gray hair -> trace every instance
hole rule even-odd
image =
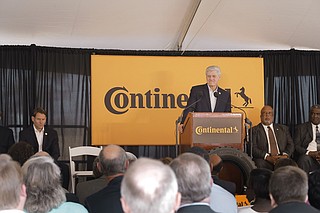
[[[269,191],[272,196],[274,200],[278,205],[290,201],[296,201],[305,202],[307,197],[308,189],[308,178],[306,172],[299,168],[294,166],[285,166],[279,168],[275,170],[270,179],[269,186]]]
[[[59,167],[55,164],[53,159],[48,156],[36,156],[38,157],[33,157],[26,161],[22,168],[22,169],[27,190],[27,199],[25,205],[25,210],[29,213],[44,213],[48,212],[54,208],[56,208],[66,201],[65,192],[61,185],[60,180],[60,171]]]
[[[126,168],[127,156],[125,150],[120,147],[120,146],[111,144],[103,148],[99,155],[99,159],[101,166],[103,175],[110,176],[125,172]]]
[[[210,196],[211,190],[211,180],[210,167],[208,163],[201,157],[195,154],[191,153],[183,153],[172,161],[169,166],[171,167],[175,173],[178,181],[178,187],[181,194],[181,203],[183,204],[190,203],[199,202],[206,198]]]
[[[216,71],[217,75],[220,76],[221,75],[221,71],[219,66],[217,66],[211,65],[213,66],[208,66],[206,69],[206,75],[207,75],[209,71]]]
[[[174,212],[178,191],[178,187],[177,180],[174,173],[169,166],[164,164],[157,160],[150,159],[144,158],[140,158],[133,163],[128,169],[125,174],[121,186],[121,195],[130,210],[131,213],[165,213]]]
[[[10,156],[6,154],[0,154],[0,181],[1,185],[0,190],[0,210],[13,209],[17,208],[19,204],[20,200],[21,189],[23,184],[23,178],[21,169],[20,165],[16,162],[12,160]]]

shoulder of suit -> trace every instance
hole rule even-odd
[[[192,86],[192,89],[200,89],[207,88],[207,84],[202,84],[200,85],[196,85]]]

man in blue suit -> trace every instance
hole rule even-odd
[[[189,112],[231,112],[231,98],[230,93],[223,89],[218,86],[218,83],[220,79],[221,73],[221,69],[217,66],[209,66],[206,70],[206,79],[207,83],[202,85],[197,85],[192,87],[190,93],[186,108],[183,112],[183,115],[179,127],[179,131],[183,133],[184,122]]]

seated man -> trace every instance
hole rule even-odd
[[[313,213],[319,212],[318,210],[307,203],[308,197],[308,177],[306,173],[301,169],[297,167],[293,166],[285,166],[279,168],[275,170],[270,179],[269,185],[269,189],[271,201],[271,204],[273,208],[269,213],[282,213],[286,212],[295,213]]]
[[[21,168],[17,162],[12,160],[10,156],[6,154],[0,154],[0,184],[1,182],[0,191],[0,212],[7,210],[6,212],[14,212],[19,213],[19,212],[23,213],[24,205],[26,201],[27,194],[26,192],[26,188],[23,182],[23,176]]]
[[[320,105],[313,105],[310,110],[310,119],[308,122],[301,124],[296,127],[294,140],[295,144],[295,153],[298,157],[297,162],[299,167],[308,173],[315,170],[320,169],[319,158],[320,160],[320,124]]]
[[[176,176],[170,167],[156,160],[144,158],[140,158],[133,164],[129,167],[124,176],[121,186],[121,201],[123,209],[125,213],[174,213],[180,204],[181,195],[178,192],[178,186]]]
[[[288,127],[284,125],[278,124],[273,123],[274,119],[274,115],[273,110],[271,106],[266,105],[261,109],[260,120],[261,118],[261,123],[253,127],[252,132],[252,149],[253,159],[255,163],[258,168],[266,168],[274,171],[274,166],[276,162],[279,158],[289,158],[292,154],[294,150],[294,145]]]

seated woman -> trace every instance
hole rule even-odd
[[[60,180],[60,171],[59,167],[55,164],[53,159],[48,156],[34,156],[24,163],[22,168],[23,172],[24,180],[27,190],[27,199],[25,205],[25,211],[28,213],[54,213],[69,212],[86,213],[88,212],[85,207],[77,203],[70,202],[66,202],[66,197],[65,192],[61,185]]]

